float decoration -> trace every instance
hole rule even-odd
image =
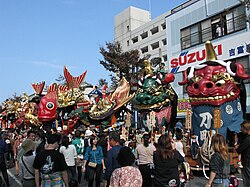
[[[211,139],[216,130],[225,137],[227,137],[227,131],[238,132],[240,131],[240,125],[244,120],[246,109],[246,92],[243,80],[249,79],[250,75],[247,75],[244,70],[244,66],[242,64],[235,62],[218,60],[212,44],[209,40],[205,45],[206,49],[206,61],[202,63],[187,69],[183,73],[184,80],[178,84],[185,85],[188,93],[190,102],[192,109],[192,132],[197,136],[201,147],[200,152],[201,162],[203,166],[208,165],[213,151],[211,147]],[[216,112],[213,111],[220,111],[219,114]],[[193,164],[197,166],[197,163]]]
[[[98,90],[96,86],[88,95],[89,96],[89,100],[85,98],[86,93],[80,86],[86,75],[86,71],[78,77],[73,77],[69,72],[65,66],[64,69],[64,75],[68,86],[64,86],[56,84],[55,83],[48,87],[46,95],[42,98],[40,102],[39,107],[38,117],[41,122],[47,123],[51,123],[57,119],[60,124],[65,128],[71,131],[72,129],[82,125],[88,126],[92,124],[99,125],[111,125],[110,120],[111,116],[118,112],[125,105],[134,97],[134,94],[130,95],[130,86],[126,79],[122,78],[119,85],[113,93],[108,96],[106,92],[107,87],[105,84],[102,92]]]
[[[243,118],[245,111],[245,104],[240,100],[245,100],[246,95],[244,87],[243,80],[250,78],[250,76],[245,73],[243,65],[239,63],[227,62],[217,59],[214,49],[210,41],[205,43],[206,49],[206,62],[200,64],[192,67],[183,72],[184,80],[178,84],[183,85],[187,84],[187,90],[192,108],[192,130],[199,138],[200,144],[202,144],[206,137],[207,132],[211,130],[215,130],[213,114],[214,108],[217,107],[221,110],[221,128],[217,131],[226,137],[227,128],[231,131],[239,132],[240,126],[244,119]]]
[[[154,111],[159,124],[161,124],[165,117],[166,124],[171,123],[172,124],[171,128],[173,128],[173,121],[175,120],[177,111],[176,112],[177,100],[177,96],[175,92],[171,86],[170,83],[174,81],[174,75],[171,73],[158,72],[154,72],[149,61],[145,59],[144,64],[144,74],[138,83],[139,87],[137,92],[133,100],[134,108],[140,112],[147,112]]]

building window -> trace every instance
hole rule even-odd
[[[141,34],[141,39],[144,39],[148,37],[148,32],[145,32]]]
[[[162,57],[163,57],[164,62],[167,61],[167,55],[163,55]]]
[[[157,49],[155,48],[159,48],[159,42],[156,42],[152,44],[151,45],[152,50]]]
[[[148,52],[148,46],[141,48],[142,55],[143,54],[145,53]]]
[[[201,24],[201,32],[202,42],[205,42],[212,39],[212,31],[210,25],[211,25],[211,21],[210,19],[208,20],[202,21]]]
[[[196,24],[190,27],[191,43],[192,45],[196,45],[200,43],[199,36],[199,24]]]
[[[130,30],[129,25],[127,25],[127,32],[131,31]]]
[[[127,40],[127,46],[129,46],[129,40]]]
[[[134,43],[138,42],[138,36],[137,36],[133,38],[132,39],[133,44]]]
[[[187,29],[183,29],[181,32],[181,48],[183,49],[187,48],[191,46],[191,42],[190,39],[191,37],[190,32],[190,28],[185,28]]]
[[[162,44],[163,46],[167,44],[166,38],[162,40]]]
[[[196,45],[207,41],[208,40],[214,39],[242,30],[246,28],[246,18],[245,9],[243,5],[237,7],[214,16],[208,19],[195,24],[181,30],[181,46],[182,50]]]
[[[161,23],[162,30],[165,30],[166,28],[166,24],[165,21],[162,25]]]
[[[158,26],[156,27],[154,27],[154,28],[150,30],[152,35],[157,34],[155,33],[159,32]]]

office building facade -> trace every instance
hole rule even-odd
[[[210,40],[213,44],[219,60],[239,62],[243,64],[247,73],[250,74],[250,34],[249,30],[250,9],[243,3],[238,0],[189,0],[183,4],[161,15],[154,20],[150,20],[150,16],[149,12],[132,7],[130,7],[115,17],[115,41],[119,41],[122,45],[123,50],[126,51],[134,49],[138,49],[141,53],[141,57],[149,54],[152,58],[157,57],[161,57],[166,64],[168,71],[174,73],[176,78],[172,86],[173,86],[179,97],[178,116],[180,117],[185,116],[185,110],[191,107],[188,103],[188,96],[184,87],[178,85],[178,82],[183,81],[182,72],[190,66],[204,62],[206,59],[201,57],[204,50],[206,41]],[[247,94],[247,112],[249,119],[250,107],[250,80],[246,80],[245,83]],[[134,21],[142,20],[141,16],[145,18],[141,21],[133,25]]]

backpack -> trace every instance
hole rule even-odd
[[[237,178],[235,177],[231,177],[230,180],[230,184],[234,185],[232,186],[234,187],[238,187],[239,183]]]

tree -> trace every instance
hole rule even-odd
[[[66,86],[67,85],[65,77],[62,75],[58,75],[60,76],[56,79],[55,79],[57,83],[59,83],[61,85],[65,85]]]
[[[99,79],[98,83],[98,87],[103,87],[104,85],[108,85],[108,81],[107,83],[106,79],[100,78],[102,79]]]
[[[106,48],[104,47],[100,47],[100,52],[103,56],[104,60],[100,60],[100,64],[102,64],[106,70],[107,70],[113,73],[115,73],[111,75],[111,87],[116,86],[119,81],[123,76],[129,81],[134,78],[138,79],[138,73],[137,73],[133,70],[138,69],[143,66],[143,63],[141,63],[140,54],[138,50],[132,50],[125,52],[123,52],[120,44],[119,42],[110,43],[112,42],[106,42]]]

